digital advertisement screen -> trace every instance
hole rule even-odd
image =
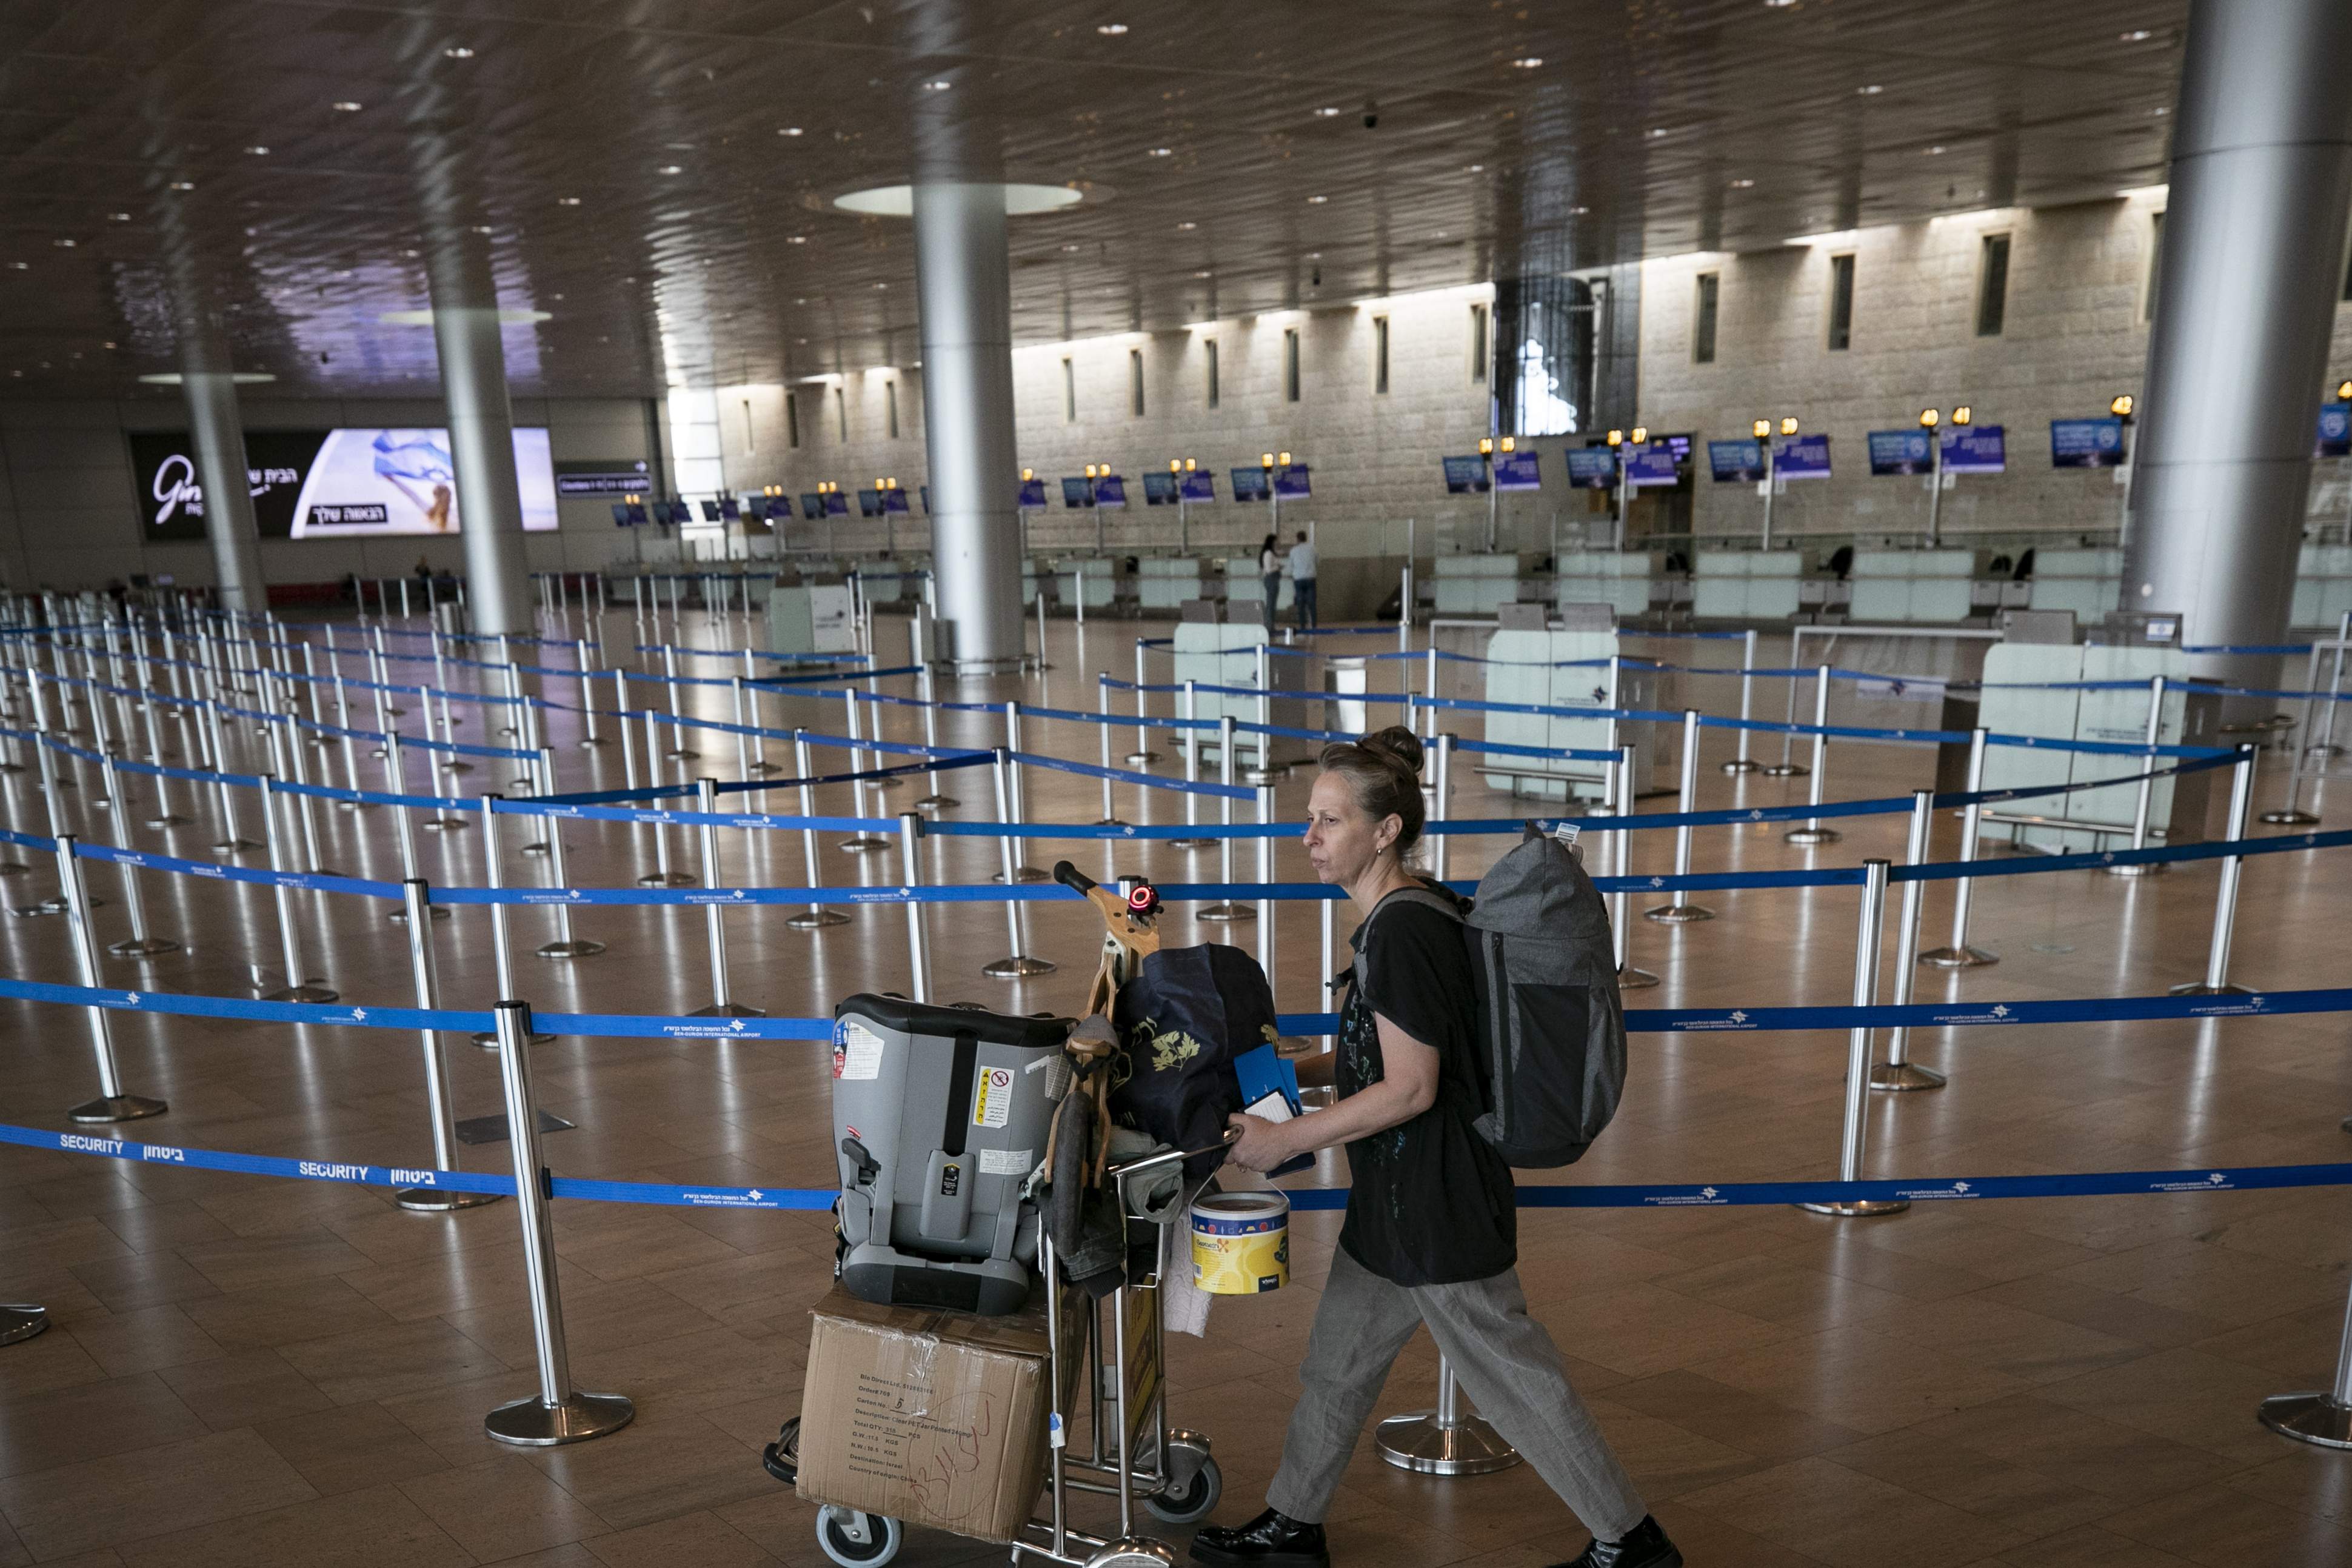
[[[446,431],[423,428],[341,428],[323,432],[252,432],[246,435],[248,478],[258,533],[263,538],[312,538],[458,533],[462,525]],[[186,433],[134,433],[130,439],[145,538],[199,541],[205,537],[202,487]],[[547,430],[518,427],[512,432],[523,527],[532,532],[557,528],[556,489]]]
[[[1540,489],[1539,455],[1532,449],[1496,455],[1493,465],[1494,486],[1497,491],[1532,491]]]
[[[1074,509],[1092,507],[1095,503],[1092,480],[1082,477],[1065,477],[1060,481],[1066,507]]]
[[[1215,501],[1213,473],[1208,470],[1185,471],[1181,477],[1178,492],[1179,498],[1186,503]]]
[[[2005,429],[2000,424],[1948,428],[1941,439],[1941,464],[1946,473],[2005,473]]]
[[[1488,487],[1483,457],[1475,455],[1441,457],[1447,494],[1485,493]]]
[[[872,517],[883,515],[883,505],[880,492],[871,489],[860,489],[857,493],[859,515],[864,517]]]
[[[891,487],[881,492],[885,513],[899,515],[911,515],[907,492],[901,487]]]
[[[1794,436],[1773,437],[1774,476],[1776,482],[1830,478],[1832,473],[1830,438],[1827,434],[1801,434]]]
[[[1666,440],[1657,437],[1639,448],[1629,444],[1622,449],[1625,455],[1627,486],[1633,488],[1666,486],[1678,484],[1680,477],[1675,455]]]
[[[1310,472],[1307,464],[1291,464],[1276,468],[1274,476],[1275,494],[1281,499],[1307,499],[1311,493]]]
[[[1566,449],[1565,455],[1570,484],[1576,487],[1600,489],[1612,488],[1618,478],[1614,450],[1604,446]]]
[[[1155,507],[1177,503],[1177,476],[1169,474],[1147,473],[1143,477],[1147,506]]]
[[[1717,482],[1759,482],[1766,477],[1764,449],[1759,440],[1708,441],[1707,448],[1712,476]]]
[[[1270,493],[1270,475],[1260,467],[1237,467],[1230,469],[1234,497],[1236,501],[1266,499]]]
[[[1127,505],[1123,476],[1106,475],[1097,478],[1094,486],[1096,505],[1099,507],[1123,509]]]
[[[799,496],[803,519],[815,520],[821,517],[825,511],[824,497],[821,493],[803,493]]]
[[[1019,491],[1018,508],[1027,510],[1043,510],[1046,508],[1045,481],[1033,478],[1022,481]]]
[[[1929,433],[1923,429],[1868,432],[1867,440],[1871,473],[1874,476],[1926,475],[1933,466]]]
[[[2123,427],[2120,417],[2053,420],[2050,426],[2053,466],[2057,468],[2120,467],[2124,457]]]
[[[2323,405],[2319,417],[2315,455],[2337,457],[2352,455],[2352,405],[2339,402],[2330,402]]]

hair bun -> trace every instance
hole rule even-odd
[[[1418,775],[1423,763],[1423,748],[1421,739],[1410,729],[1402,726],[1391,726],[1363,737],[1358,743],[1362,748],[1384,758],[1393,760],[1408,773]]]

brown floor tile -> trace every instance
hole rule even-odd
[[[2260,1427],[2252,1416],[2261,1400],[2280,1390],[2275,1375],[2191,1350],[2157,1352],[2142,1360],[2042,1386],[2043,1398],[2250,1464],[2275,1457],[2276,1438]]]
[[[279,1347],[278,1355],[338,1405],[376,1400],[494,1374],[508,1365],[502,1359],[446,1322],[428,1321],[385,1325],[328,1338],[307,1339]]]
[[[757,1445],[737,1440],[691,1411],[662,1409],[647,1402],[631,1427],[610,1437],[529,1456],[548,1476],[617,1531],[656,1521],[698,1508],[714,1508],[762,1494],[778,1484],[761,1469]]]
[[[1690,1495],[1683,1500],[1688,1507],[1731,1521],[1780,1545],[1813,1556],[1834,1568],[1877,1568],[1896,1560],[1909,1568],[1958,1568],[2024,1542],[2025,1534],[1819,1458],[1798,1460]]]
[[[147,1374],[63,1387],[0,1405],[0,1475],[19,1476],[205,1434],[206,1425],[154,1374]]]
[[[2038,1394],[2028,1394],[1965,1409],[1922,1424],[1916,1431],[1941,1444],[2000,1459],[2072,1486],[2120,1500],[2151,1498],[2204,1484],[2237,1469],[2234,1460],[2109,1419],[2100,1413],[2054,1403]]]
[[[421,1476],[399,1482],[403,1493],[478,1560],[488,1563],[578,1542],[604,1533],[608,1527],[591,1509],[553,1481],[522,1454],[513,1453],[489,1461]]]
[[[1999,1563],[2019,1568],[2181,1568],[2191,1561],[2093,1525],[2046,1537],[1998,1558]]]
[[[163,1305],[126,1312],[77,1315],[68,1326],[72,1336],[110,1375],[117,1376],[220,1357],[226,1354],[221,1345],[197,1327],[177,1306]]]
[[[142,1541],[121,1548],[127,1568],[245,1568],[257,1563],[275,1568],[465,1568],[474,1560],[389,1484],[368,1490],[314,1500]]]
[[[322,1496],[331,1496],[446,1469],[446,1461],[381,1406],[368,1402],[259,1423],[253,1428]]]
[[[1887,1431],[1961,1407],[1999,1398],[2027,1387],[2021,1380],[1886,1336],[1858,1329],[1832,1331],[1705,1363],[1692,1368],[1708,1377],[1868,1434]]]
[[[2208,1486],[2141,1504],[2100,1521],[2102,1529],[2215,1568],[2258,1562],[2269,1568],[2336,1568],[2352,1560],[2352,1530],[2225,1486]]]
[[[331,1405],[326,1395],[271,1350],[236,1352],[221,1359],[162,1370],[158,1375],[214,1431],[225,1431],[292,1415],[327,1408]]]
[[[1841,1448],[1862,1438],[1863,1433],[1693,1372],[1676,1371],[1613,1385],[1606,1396],[1608,1401],[1656,1417],[1759,1458],[1778,1461]]]
[[[775,1568],[779,1562],[716,1514],[703,1511],[601,1537],[586,1543],[593,1555],[608,1568],[667,1568],[670,1564],[690,1563],[700,1568]]]
[[[1823,1455],[1823,1458],[1917,1494],[1969,1511],[2010,1530],[2034,1536],[2060,1531],[2104,1516],[2115,1509],[2114,1500],[1973,1450],[1959,1448],[1920,1432],[1885,1434]]]
[[[0,1509],[37,1559],[58,1557],[210,1523],[241,1521],[259,1511],[310,1499],[313,1490],[266,1443],[249,1432],[232,1432],[125,1453],[0,1481]]]

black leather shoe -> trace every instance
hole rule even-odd
[[[1554,1568],[1684,1568],[1684,1558],[1652,1516],[1645,1516],[1633,1531],[1615,1542],[1593,1541],[1581,1554],[1571,1562],[1554,1565]]]
[[[1297,1521],[1270,1508],[1246,1524],[1236,1527],[1209,1526],[1198,1531],[1190,1549],[1193,1561],[1213,1564],[1246,1564],[1257,1568],[1328,1568],[1329,1559],[1323,1526]]]

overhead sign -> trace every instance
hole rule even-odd
[[[1767,478],[1765,452],[1762,442],[1753,439],[1725,441],[1710,441],[1706,444],[1712,476],[1716,482],[1754,482]]]
[[[1776,482],[1831,478],[1831,455],[1830,437],[1825,434],[1773,438],[1773,476]]]
[[[1018,508],[1027,510],[1045,510],[1047,507],[1045,480],[1040,479],[1023,480],[1020,486]]]
[[[646,524],[648,520],[646,506],[642,503],[628,503],[614,502],[611,508],[615,525],[623,527],[641,526]]]
[[[881,492],[886,513],[897,515],[911,515],[908,497],[903,487],[894,486]]]
[[[1175,504],[1178,499],[1178,476],[1171,474],[1148,473],[1144,476],[1145,499],[1148,507],[1154,507]]]
[[[828,516],[848,516],[848,497],[836,489],[825,492],[822,497],[824,504],[824,511]]]
[[[1636,448],[1629,444],[1622,449],[1626,468],[1626,483],[1633,488],[1675,486],[1679,483],[1680,476],[1675,452],[1664,440],[1654,440]]]
[[[1931,471],[1933,465],[1930,444],[1930,433],[1923,429],[1868,432],[1867,439],[1871,474],[1877,476],[1925,475]]]
[[[799,497],[803,520],[815,520],[824,516],[826,509],[823,494],[813,493],[801,493]]]
[[[311,432],[251,432],[245,436],[248,486],[260,537],[300,538],[457,533],[461,523],[447,432],[436,429],[370,427]],[[190,440],[185,433],[134,433],[129,437],[146,538],[199,540],[205,538],[203,496]],[[530,531],[552,531],[558,525],[554,478],[545,428],[516,427],[512,434],[523,527]]]
[[[862,488],[856,492],[860,517],[872,517],[883,516],[884,508],[881,494],[877,489]]]
[[[553,464],[557,496],[563,498],[642,494],[652,487],[648,464],[643,460],[610,459],[603,460],[566,460]]]
[[[1094,486],[1095,504],[1099,507],[1123,509],[1127,505],[1123,476],[1112,475],[1105,475],[1096,479]]]
[[[1447,494],[1485,493],[1488,488],[1485,460],[1481,455],[1472,455],[1461,456],[1444,456],[1441,458]]]
[[[1941,466],[1947,474],[1994,474],[2005,472],[2005,431],[2001,425],[1975,425],[1946,429],[1941,444]]]
[[[2323,405],[2319,417],[2315,456],[2352,456],[2352,404],[2328,403]]]
[[[1605,490],[1615,486],[1617,473],[1613,449],[1603,446],[1566,449],[1569,481],[1572,486]]]
[[[1214,502],[1216,498],[1213,483],[1213,472],[1209,470],[1191,470],[1181,475],[1178,491],[1179,498],[1187,503]]]
[[[1307,499],[1310,496],[1309,469],[1307,464],[1291,464],[1276,468],[1274,475],[1274,490],[1277,499]]]
[[[1255,501],[1267,499],[1270,494],[1270,479],[1267,471],[1262,468],[1235,466],[1230,470],[1234,499],[1238,501]]]
[[[2059,468],[2119,467],[2124,460],[2123,423],[2119,417],[2053,420],[2050,426],[2053,467]]]
[[[1060,481],[1066,507],[1074,509],[1092,507],[1095,503],[1092,481],[1082,477],[1065,477]]]
[[[780,495],[767,497],[763,507],[765,518],[772,522],[790,520],[793,515],[793,505],[790,497]]]
[[[1496,455],[1493,465],[1495,488],[1499,491],[1529,491],[1541,489],[1538,453],[1530,449]]]
[[[722,514],[719,503],[715,499],[704,499],[699,504],[703,522],[715,523],[721,520]]]

